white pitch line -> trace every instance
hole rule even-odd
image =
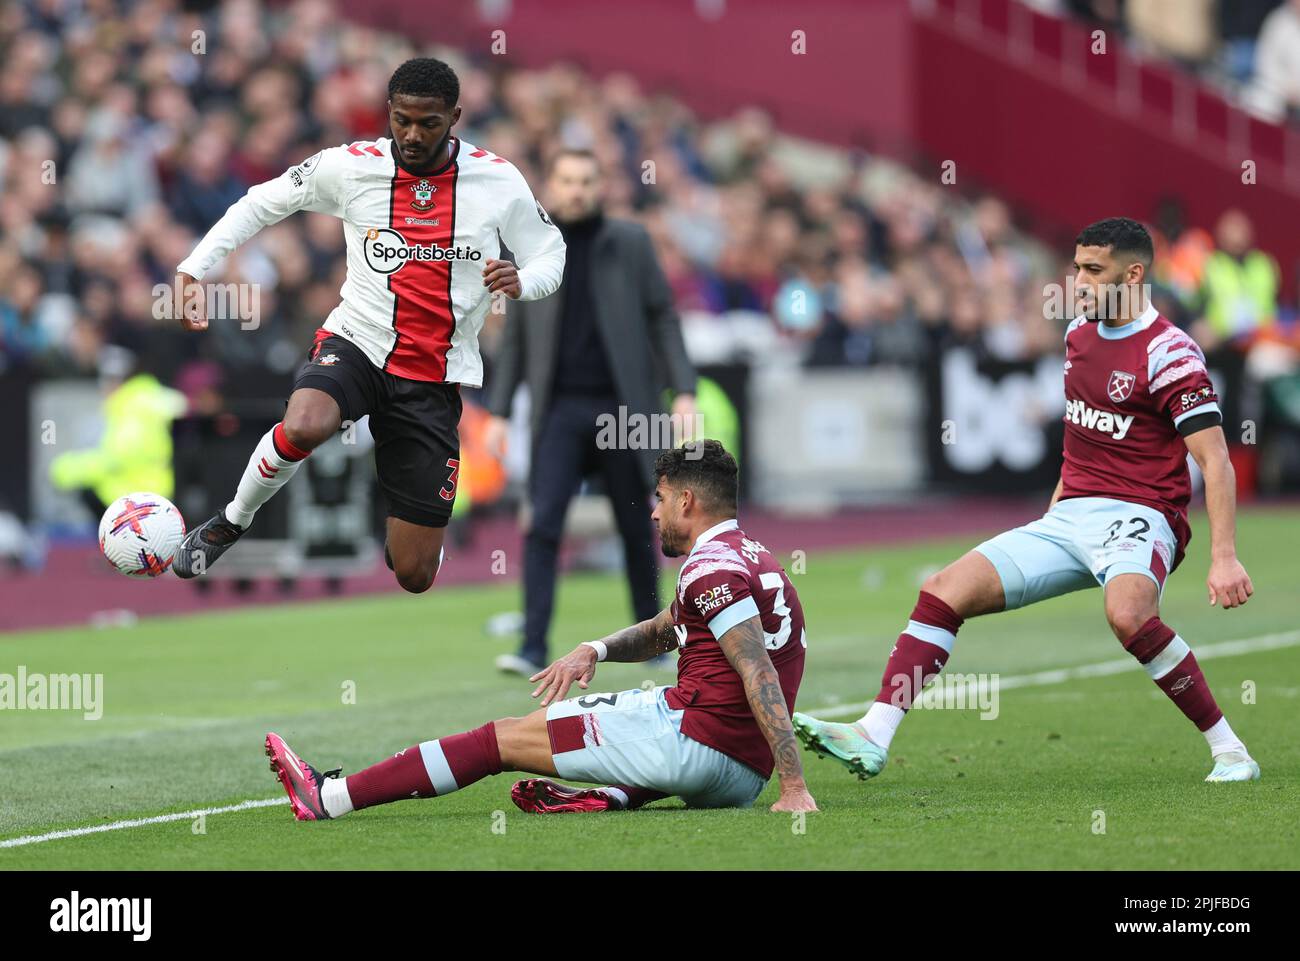
[[[999,690],[1064,683],[1071,680],[1120,674],[1140,668],[1135,659],[1130,657],[1080,666],[998,678]],[[1199,661],[1300,645],[1300,630],[1201,645],[1192,649]],[[846,704],[836,704],[799,712],[817,716],[839,716],[866,711],[874,701],[865,701]]]
[[[199,815],[222,814],[289,803],[287,797],[249,800],[231,805],[115,822],[102,825],[56,831],[43,834],[0,840],[1,849],[142,826],[192,819]],[[1128,658],[998,679],[1001,689],[1048,685],[1075,679],[1111,675],[1135,669],[1136,663],[1132,658]],[[1199,661],[1300,645],[1300,630],[1202,645],[1195,652]],[[872,701],[858,703],[830,705],[805,712],[815,715],[837,716],[866,710]]]
[[[50,832],[45,834],[28,836],[0,840],[0,849],[40,843],[65,838],[76,837],[161,823],[188,820],[200,815],[214,815],[289,803],[287,796],[277,798],[249,800],[222,807],[197,809],[191,811],[113,822],[107,824]]]

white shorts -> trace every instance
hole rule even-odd
[[[753,769],[681,733],[683,711],[670,709],[664,697],[665,686],[650,690],[634,689],[616,693],[589,694],[556,703],[547,708],[546,719],[556,771],[566,780],[639,787],[681,797],[690,808],[750,807],[767,782]]]
[[[1040,519],[987,540],[976,548],[997,570],[1002,583],[1007,610],[1026,606],[1035,602],[1106,582],[1118,574],[1137,573],[1152,578],[1161,594],[1176,548],[1176,539],[1164,515],[1152,507],[1109,498],[1085,497],[1064,499]]]

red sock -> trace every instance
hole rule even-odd
[[[889,657],[876,701],[907,710],[920,690],[943,670],[963,619],[945,602],[929,592],[921,591],[907,627],[898,639]]]
[[[299,461],[309,456],[310,452],[302,450],[294,445],[287,439],[282,422],[275,425],[272,435],[272,442],[278,455],[286,461]]]
[[[347,791],[355,810],[413,797],[427,797],[445,795],[502,770],[494,723],[490,722],[482,727],[408,748],[388,759],[345,778]]]
[[[1135,656],[1158,686],[1202,732],[1213,726],[1223,715],[1216,702],[1194,655],[1184,641],[1157,617],[1151,617],[1123,646]]]

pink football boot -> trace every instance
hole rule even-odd
[[[541,778],[523,780],[515,783],[511,791],[511,799],[519,809],[527,813],[594,812],[621,809],[604,790],[598,788],[584,789],[567,786]]]
[[[329,820],[321,796],[321,785],[327,777],[337,777],[340,771],[336,770],[322,773],[298,757],[280,736],[272,732],[267,735],[265,741],[265,753],[270,759],[269,767],[276,774],[287,793],[296,818],[300,820]]]

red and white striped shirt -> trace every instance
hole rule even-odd
[[[427,174],[413,174],[396,164],[390,138],[325,149],[273,180],[252,187],[208,232],[177,270],[200,280],[222,258],[262,229],[301,209],[338,216],[345,224],[347,275],[340,292],[342,300],[322,326],[357,345],[376,366],[403,378],[481,386],[483,368],[477,340],[492,298],[482,281],[483,264],[499,255],[502,240],[517,259],[522,301],[544,298],[560,287],[565,259],[565,243],[516,167],[505,160],[458,138],[450,139],[450,159]]]

